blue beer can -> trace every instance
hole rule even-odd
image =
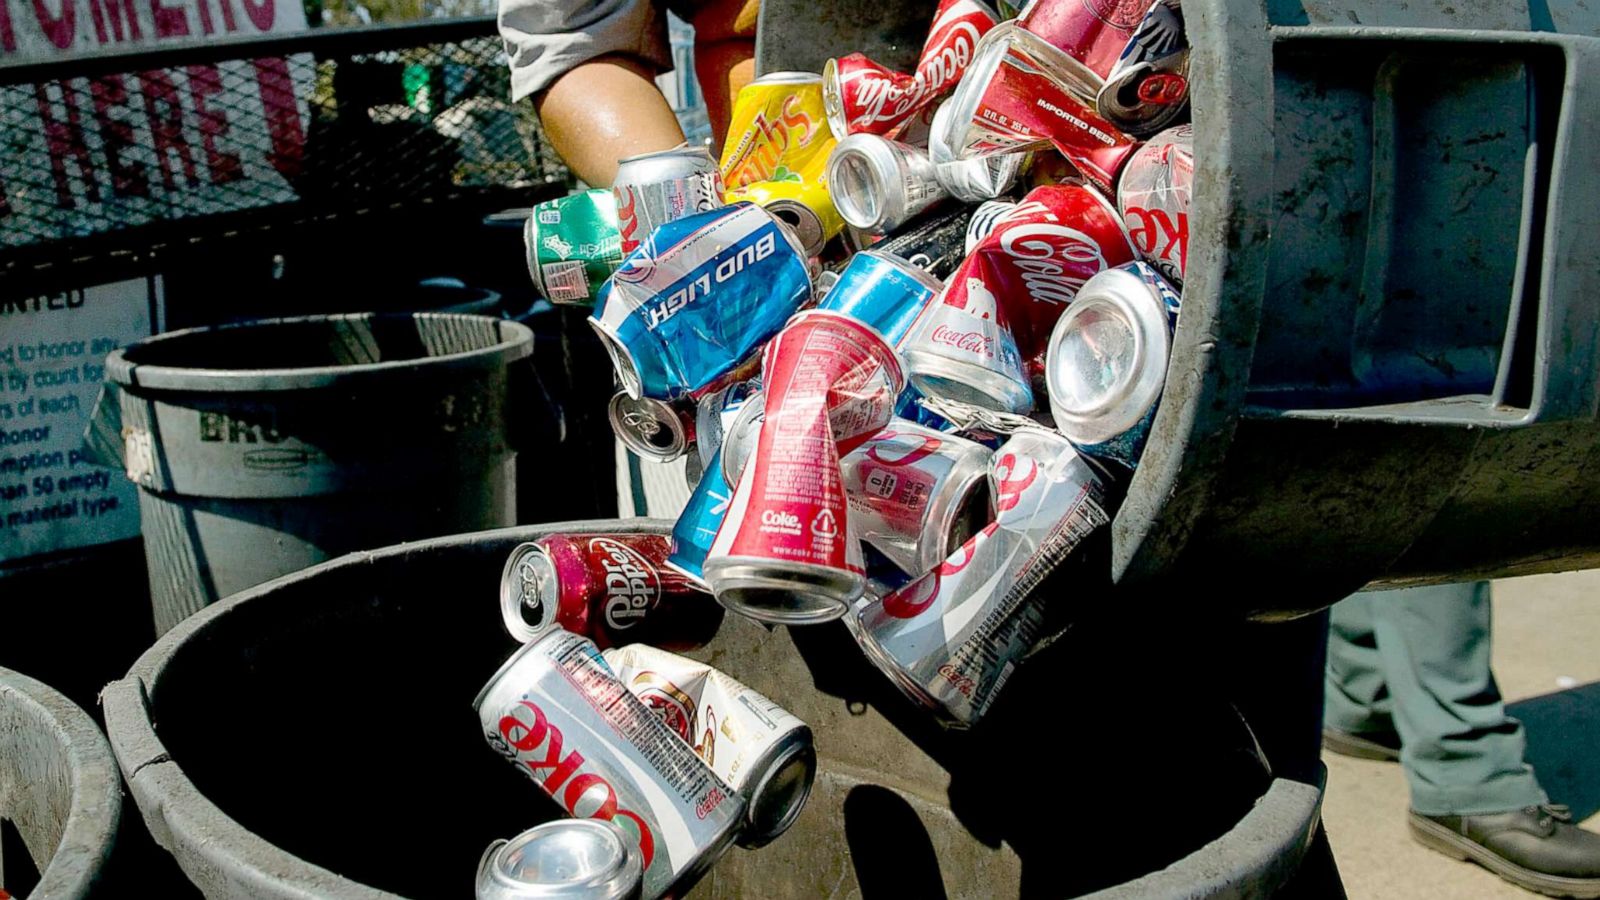
[[[709,384],[755,354],[810,297],[812,285],[805,257],[793,233],[764,209],[751,203],[739,203],[665,223],[628,256],[602,287],[590,322],[609,351],[623,386],[631,397],[674,400]]]
[[[719,450],[705,467],[702,476],[672,530],[671,551],[665,563],[704,586],[703,566],[728,510],[733,492],[725,478]]]
[[[845,314],[877,330],[891,346],[898,349],[917,317],[943,286],[939,280],[901,257],[877,250],[865,250],[854,255],[818,308]]]

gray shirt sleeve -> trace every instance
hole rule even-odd
[[[673,68],[664,11],[651,0],[499,0],[498,23],[511,67],[512,100],[520,100],[543,89],[562,74],[585,61],[610,53],[630,56],[661,72]]]

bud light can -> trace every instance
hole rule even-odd
[[[817,308],[841,313],[873,328],[893,347],[900,347],[917,317],[944,285],[925,271],[894,255],[875,250],[867,250],[855,254],[840,275],[838,280]]]
[[[490,679],[474,702],[483,734],[489,745],[536,783],[571,816],[609,820],[621,828],[640,855],[645,897],[684,892],[726,851],[745,821],[745,800],[710,769],[614,675],[590,639],[554,628],[513,655]]]
[[[508,631],[519,641],[529,641],[556,625],[590,637],[603,646],[640,641],[688,649],[705,644],[714,636],[722,620],[722,609],[695,584],[665,564],[670,551],[667,538],[652,534],[607,533],[553,535],[516,547],[503,570],[500,592],[502,615]]]
[[[720,170],[707,149],[684,144],[672,149],[633,156],[620,160],[612,187],[623,255],[630,253],[661,225],[698,213],[722,207],[724,190]]]
[[[742,203],[675,221],[661,227],[607,280],[590,321],[609,353],[628,396],[672,400],[702,388],[749,360],[811,296],[811,282],[806,260],[792,233],[760,206]]]
[[[1089,280],[1057,325],[1048,346],[1046,368],[1051,407],[1057,428],[1085,454],[1135,467],[1144,447],[1165,382],[1180,299],[1154,268],[1140,261],[1108,270]]]

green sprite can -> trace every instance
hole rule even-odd
[[[610,191],[597,189],[570,195],[541,203],[533,209],[524,231],[529,272],[538,290],[553,303],[592,306],[602,284],[620,264],[623,257],[614,197]]]

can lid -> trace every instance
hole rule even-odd
[[[659,158],[667,158],[681,156],[710,158],[710,152],[708,148],[702,145],[692,145],[686,141],[676,146],[665,150],[652,151],[618,159],[618,166],[644,160]]]
[[[658,462],[667,462],[683,456],[688,447],[688,437],[683,422],[669,403],[649,398],[633,398],[624,390],[614,395],[608,403],[608,418],[618,438],[628,447],[643,456]]]
[[[525,831],[511,840],[491,846],[479,871],[478,897],[511,895],[520,898],[578,898],[601,900],[621,900],[639,895],[643,864],[618,826],[601,820],[580,818],[555,820]]]
[[[830,58],[825,62],[822,74],[822,98],[825,114],[831,131],[834,137],[841,140],[848,136],[848,119],[844,107],[841,89],[839,84],[836,60]]]
[[[764,401],[762,392],[757,391],[750,394],[724,431],[721,452],[721,463],[724,479],[731,487],[738,484],[746,464],[756,448],[760,426],[764,419]]]
[[[502,573],[500,588],[501,611],[505,627],[514,639],[523,643],[530,642],[555,626],[559,604],[560,586],[558,571],[544,547],[536,543],[524,543],[513,550]]]
[[[820,255],[826,242],[826,237],[820,217],[817,212],[801,201],[792,199],[780,199],[769,202],[765,207],[779,223],[788,227],[793,233],[801,246],[803,254],[811,258]]]
[[[759,780],[749,787],[746,828],[740,838],[741,846],[759,847],[781,835],[795,822],[805,805],[813,786],[817,762],[810,728],[802,726],[789,736],[780,750],[765,767]]]
[[[819,84],[822,80],[822,75],[813,72],[791,71],[782,71],[764,74],[750,83],[760,85],[769,84]]]
[[[842,139],[835,147],[828,161],[827,167],[830,195],[840,216],[849,224],[868,231],[880,231],[886,223],[898,221],[903,218],[904,199],[902,192],[895,190],[899,175],[897,161],[892,142],[877,135],[859,134]]]

